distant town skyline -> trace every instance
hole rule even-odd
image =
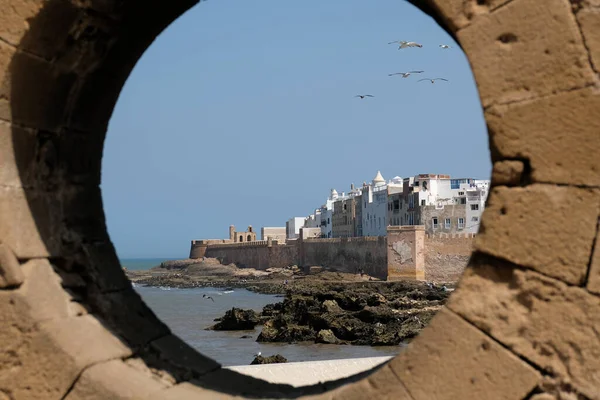
[[[109,233],[121,258],[186,257],[192,238],[226,238],[228,225],[279,226],[294,215],[307,215],[327,197],[332,187],[342,192],[370,180],[379,169],[386,179],[429,173],[489,180],[491,166],[486,128],[476,88],[466,57],[459,47],[436,23],[411,5],[401,1],[362,2],[351,0],[343,4],[317,2],[283,3],[270,0],[259,3],[225,0],[218,2],[201,2],[164,31],[139,61],[125,85],[114,111],[105,143],[102,176],[102,190]],[[414,40],[424,47],[396,49],[391,40]],[[421,69],[427,73],[401,77],[388,74]],[[417,79],[442,76],[450,81],[432,84]],[[376,96],[367,100],[353,97],[364,92]],[[450,44],[450,49],[440,49],[439,44]]]

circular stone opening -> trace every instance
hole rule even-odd
[[[0,161],[0,217],[1,313],[0,341],[5,357],[0,389],[11,398],[65,398],[95,394],[101,397],[181,398],[185,395],[214,396],[211,390],[250,397],[292,397],[321,393],[345,382],[299,389],[266,383],[223,370],[176,338],[134,294],[120,267],[105,228],[99,185],[102,141],[114,103],[133,65],[159,32],[194,3],[190,2],[67,2],[24,3],[14,0],[1,0],[2,20],[0,27]],[[472,63],[488,125],[494,166],[491,192],[471,263],[451,301],[405,352],[363,380],[335,389],[342,399],[351,395],[421,399],[436,398],[534,398],[542,392],[558,395],[565,392],[589,398],[599,397],[597,333],[600,283],[597,251],[600,176],[599,171],[598,105],[594,26],[597,17],[583,6],[574,11],[562,0],[550,0],[541,11],[534,0],[495,2],[477,15],[448,3],[431,0],[427,12],[456,34]],[[509,30],[519,37],[519,45],[507,50],[493,44],[496,38]],[[538,60],[523,65],[522,59]]]

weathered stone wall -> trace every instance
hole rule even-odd
[[[387,231],[387,240],[385,248],[386,254],[387,280],[423,280],[425,276],[425,266],[423,246],[424,246],[424,226],[388,226]]]
[[[467,265],[473,249],[474,238],[475,234],[442,234],[426,235],[424,240],[425,270],[425,277],[426,281],[443,282],[457,281],[463,273]]]
[[[326,269],[334,269],[345,272],[356,273],[360,267],[369,275],[382,279],[387,279],[386,237],[362,237],[356,238],[313,239],[307,239],[303,240],[302,245],[301,263],[305,266],[322,266]]]
[[[208,246],[213,245],[229,243],[232,241],[224,239],[204,239],[202,240],[192,240],[191,245],[189,259],[196,259],[204,257]]]
[[[474,234],[424,234],[424,226],[389,226],[387,237],[371,237],[293,240],[280,245],[278,241],[261,241],[242,243],[230,243],[225,240],[193,240],[191,255],[195,255],[218,258],[224,263],[234,263],[242,267],[250,267],[263,270],[272,267],[281,267],[293,265],[310,266],[321,266],[325,268],[354,273],[360,268],[370,275],[382,279],[415,279],[442,282],[457,281],[467,265],[473,246]],[[305,227],[300,234],[305,234]]]
[[[299,259],[298,247],[293,244],[288,245],[273,245],[268,248],[269,254],[269,267],[273,267],[280,268],[293,265],[298,265]]]
[[[216,245],[208,246],[205,253],[206,257],[219,259],[222,264],[229,264],[233,263],[240,267],[245,268],[247,267],[262,270],[269,268],[269,255],[268,246],[266,241],[256,241],[254,242],[246,242],[231,244]]]

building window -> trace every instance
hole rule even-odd
[[[463,229],[464,227],[464,222],[465,224],[464,218],[458,218],[458,229]]]
[[[327,219],[327,223],[329,226],[330,222],[330,218]]]
[[[437,229],[438,227],[438,219],[437,217],[433,217],[432,220],[433,225],[433,229]]]
[[[465,193],[463,191],[459,191],[461,192],[458,192],[459,197],[460,196],[464,196]]]
[[[239,242],[243,242],[243,237],[241,234],[239,237]]]
[[[471,210],[474,211],[479,210],[479,204],[471,204]]]
[[[472,217],[472,221],[476,222],[479,221],[479,217]]]
[[[462,197],[464,198],[460,198],[460,204],[466,204],[466,198]]]
[[[347,206],[344,202],[343,209],[345,212],[347,210]]]
[[[451,227],[451,220],[450,218],[446,218],[445,221],[445,229],[450,229]]]
[[[249,235],[248,234],[247,239],[248,242],[253,241],[251,239],[251,235]]]
[[[426,204],[426,200],[421,200],[421,206],[425,206]]]

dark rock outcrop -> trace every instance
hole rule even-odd
[[[219,330],[223,331],[236,330],[252,330],[260,322],[257,313],[252,310],[245,310],[233,307],[231,310],[228,310],[218,323],[207,329],[212,330]]]
[[[323,329],[318,332],[315,341],[316,343],[333,344],[339,344],[340,340],[336,337],[332,331],[328,329]]]
[[[260,355],[255,357],[253,361],[252,361],[250,365],[263,364],[283,363],[287,363],[287,359],[279,354],[277,354],[272,356],[264,357]]]

